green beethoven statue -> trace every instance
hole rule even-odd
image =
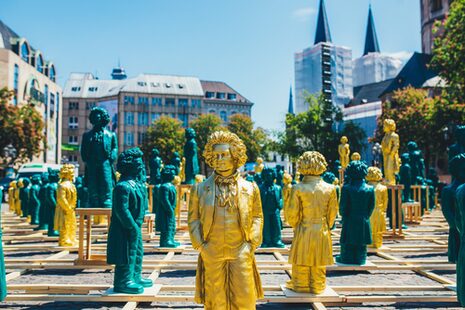
[[[180,154],[177,152],[173,152],[173,156],[170,162],[170,164],[174,166],[175,168],[176,175],[179,175],[181,171],[181,167],[182,161]]]
[[[451,263],[456,263],[459,255],[460,237],[457,227],[458,223],[456,201],[456,190],[460,185],[465,183],[465,174],[463,170],[465,170],[465,153],[463,154],[457,155],[449,161],[449,169],[453,180],[451,184],[443,188],[441,195],[441,209],[449,225],[448,248],[448,261]]]
[[[186,158],[184,170],[185,174],[185,184],[195,184],[195,177],[199,172],[199,168],[197,151],[196,134],[193,128],[186,128],[185,134],[186,142],[184,146],[184,157]]]
[[[5,268],[4,256],[3,252],[2,239],[2,225],[0,225],[0,302],[5,300],[7,293],[7,286]],[[3,191],[0,190],[0,202],[2,201],[3,195]],[[0,212],[0,223],[1,221],[1,216],[2,212]]]
[[[49,184],[49,176],[48,172],[44,172],[41,176],[41,186],[39,192],[39,197],[41,208],[40,206],[39,215],[39,226],[36,230],[48,230],[47,214],[46,201],[46,197],[47,187]]]
[[[462,307],[465,307],[465,185],[463,184],[457,188],[456,193],[456,218],[457,230],[459,231],[460,239],[459,252],[458,259],[456,264],[457,276],[457,294],[458,300]],[[457,172],[456,177],[463,181],[465,178],[465,153],[461,153],[461,154],[454,156],[452,160],[454,168],[457,168],[458,174]]]
[[[40,184],[41,180],[41,176],[38,174],[31,176],[31,185],[29,193],[29,213],[31,217],[31,224],[35,225],[39,225],[40,200],[39,195],[41,186]]]
[[[180,245],[179,243],[174,240],[176,229],[176,218],[175,214],[177,199],[177,193],[176,186],[172,183],[176,175],[175,167],[171,165],[164,166],[162,173],[162,183],[159,188],[157,200],[159,204],[157,209],[156,220],[156,226],[158,231],[160,231],[160,247],[174,248]]]
[[[142,159],[143,154],[139,148],[132,148],[125,151],[118,156],[117,169],[121,176],[113,192],[112,220],[109,229],[107,251],[107,264],[115,264],[114,292],[133,294],[138,294],[143,293],[145,287],[151,287],[153,284],[151,279],[142,279],[143,246],[141,228],[143,221],[146,208],[144,205],[145,200],[139,189],[138,178],[144,166]]]
[[[48,236],[59,236],[59,232],[57,230],[54,225],[55,214],[57,201],[57,193],[59,177],[58,171],[49,169],[48,174],[49,172],[49,183],[46,188],[45,195],[45,208],[44,212],[46,220],[46,223],[48,227]]]
[[[262,247],[275,247],[282,248],[285,246],[281,240],[281,234],[282,224],[280,214],[281,210],[283,207],[282,191],[280,186],[274,183],[277,175],[275,170],[270,168],[264,168],[261,174],[263,182],[259,187],[261,199],[264,219],[263,234],[263,240]]]
[[[456,142],[448,147],[448,155],[449,161],[455,156],[460,154],[465,153],[465,125],[458,125],[455,130],[454,134]]]
[[[405,186],[402,192],[402,201],[405,202],[410,202],[412,201],[411,196],[411,191],[412,171],[410,163],[410,157],[409,153],[403,153],[401,156],[401,165],[399,175],[401,184]]]
[[[373,186],[366,184],[365,178],[368,172],[368,167],[363,161],[351,161],[345,170],[350,179],[350,183],[345,183],[342,189],[339,209],[342,217],[342,228],[340,241],[341,245],[341,254],[335,259],[339,263],[361,265],[365,264],[367,253],[367,245],[372,244],[372,236],[370,224],[370,218],[375,206],[375,194]]]
[[[22,182],[22,187],[20,188],[20,192],[19,197],[21,202],[21,206],[22,216],[20,217],[28,217],[29,215],[29,201],[30,183],[30,179],[26,177],[24,177],[20,183],[21,184]]]
[[[149,162],[150,174],[150,184],[154,185],[161,184],[161,170],[163,166],[163,162],[160,156],[159,150],[157,148],[153,148]]]
[[[90,131],[84,133],[82,138],[81,151],[81,157],[85,164],[85,179],[89,194],[89,207],[94,208],[112,208],[112,192],[115,180],[115,176],[113,164],[117,155],[117,139],[115,134],[105,128],[108,124],[110,120],[108,112],[104,109],[100,107],[94,107],[89,114],[89,119],[93,127]],[[96,223],[101,223],[103,220],[103,216],[96,219]]]
[[[88,189],[85,185],[84,178],[80,176],[76,178],[75,185],[76,187],[78,200],[77,201],[77,208],[88,208],[89,198],[88,193]]]

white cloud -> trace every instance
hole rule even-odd
[[[411,58],[412,54],[413,54],[412,52],[404,51],[398,51],[400,52],[386,53],[382,53],[388,56],[390,56],[399,59],[404,63]]]
[[[297,9],[293,12],[294,19],[295,18],[300,21],[307,21],[309,17],[315,14],[316,12],[317,11],[313,8],[309,7],[306,7]]]

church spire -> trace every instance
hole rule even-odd
[[[365,45],[363,56],[367,55],[369,53],[379,53],[380,51],[379,45],[375,28],[374,20],[372,12],[371,6],[370,4],[369,9],[368,20],[366,32]]]
[[[328,20],[327,18],[324,0],[320,0],[318,16],[317,23],[315,39],[314,43],[315,45],[321,42],[331,42],[331,38]]]
[[[293,97],[292,90],[292,85],[290,88],[289,100],[288,109],[288,114],[292,114],[293,115],[295,114],[294,111]]]

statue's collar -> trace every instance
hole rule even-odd
[[[215,173],[215,183],[218,184],[224,185],[236,183],[238,180],[240,176],[239,171],[237,171],[233,174],[225,177]]]

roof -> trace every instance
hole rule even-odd
[[[385,89],[381,96],[409,86],[416,88],[421,88],[425,82],[438,75],[437,72],[429,68],[428,65],[431,61],[432,55],[421,53],[415,52],[412,56],[407,62],[399,73],[392,81],[389,86]]]
[[[4,48],[7,49],[12,50],[11,39],[16,39],[21,37],[9,27],[0,20],[0,34],[1,38],[0,43],[0,48]]]
[[[210,81],[202,80],[200,81],[205,94],[206,92],[225,93],[236,94],[236,100],[234,101],[238,102],[252,104],[252,102],[243,96],[238,92],[228,85],[227,83],[219,81]],[[213,98],[208,98],[208,100],[217,101],[225,101],[225,100]],[[232,101],[230,100],[226,100],[227,102]]]
[[[293,97],[292,90],[292,85],[290,88],[289,100],[288,109],[288,114],[292,114],[293,115],[295,114],[294,109]]]
[[[388,86],[392,83],[394,79],[389,79],[384,81],[362,85],[354,88],[354,98],[345,106],[348,107],[355,106],[374,102],[379,101],[381,95]]]
[[[332,42],[331,38],[329,25],[325,7],[324,0],[320,0],[318,16],[317,21],[317,25],[316,30],[315,39],[314,43],[315,45],[321,42]]]
[[[183,96],[196,96],[203,97],[204,93],[199,79],[195,77],[167,75],[141,74],[136,77],[123,80],[100,80],[96,78],[90,73],[71,73],[65,85],[63,93],[63,97],[68,98],[97,98],[108,97],[117,95],[121,92],[144,93],[153,94]]]
[[[378,40],[375,27],[374,20],[372,12],[371,5],[370,4],[367,25],[365,42],[364,54],[362,55],[366,55],[369,53],[379,53],[380,51]]]

